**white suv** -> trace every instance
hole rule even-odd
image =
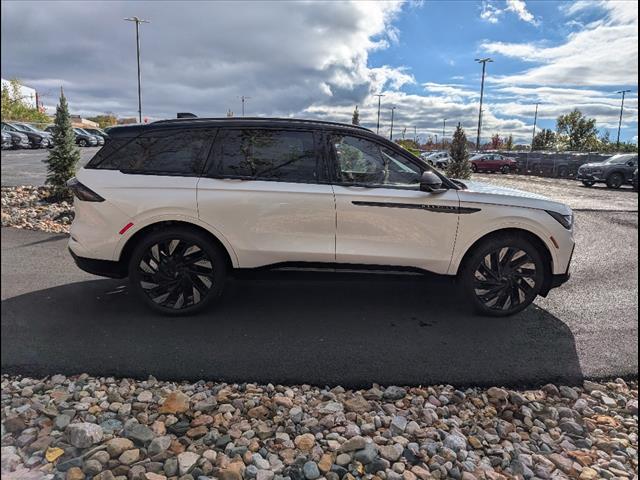
[[[68,246],[78,266],[91,273],[118,278],[129,277],[134,291],[155,310],[173,315],[198,312],[221,295],[226,278],[233,270],[263,267],[312,267],[425,271],[457,277],[472,305],[481,313],[500,316],[514,314],[567,280],[574,245],[572,212],[566,205],[532,194],[466,181],[450,180],[397,145],[359,126],[295,119],[229,118],[221,119],[178,119],[110,129],[108,142],[69,183],[75,195],[75,217]]]

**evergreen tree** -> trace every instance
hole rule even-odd
[[[548,129],[541,129],[534,137],[532,147],[532,151],[547,150],[554,148],[556,140],[556,135],[552,130]]]
[[[513,136],[510,134],[504,143],[504,148],[508,151],[514,150],[513,149],[514,144],[513,140]]]
[[[460,179],[467,179],[471,177],[471,165],[469,161],[469,155],[466,135],[459,122],[454,135],[450,147],[450,155],[452,159],[447,167],[447,175],[453,178]]]
[[[66,182],[75,175],[76,166],[80,159],[80,153],[75,143],[75,137],[71,123],[67,102],[61,87],[60,101],[56,109],[56,113],[54,123],[53,140],[54,146],[50,151],[47,159],[43,161],[47,164],[47,174],[46,183],[53,187],[52,196],[54,200],[70,199],[70,192],[66,186]]]
[[[353,113],[352,120],[352,124],[355,125],[360,125],[359,116],[359,112],[357,104],[356,106]]]

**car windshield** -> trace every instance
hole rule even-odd
[[[26,124],[15,124],[17,128],[23,130],[21,131],[26,131],[34,133],[41,133],[41,130],[39,130],[30,125]]]
[[[25,128],[26,127],[20,124],[11,124],[12,127],[16,130],[20,132],[27,132],[31,133],[29,129]]]
[[[74,128],[74,131],[79,134],[90,135],[89,133],[80,128]]]
[[[635,155],[616,155],[604,161],[604,164],[614,165],[618,165],[625,164],[629,161],[633,159],[634,159]]]

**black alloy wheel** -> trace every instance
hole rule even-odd
[[[510,167],[507,165],[503,165],[505,166],[501,167],[501,172],[504,174],[509,174],[510,172]]]
[[[544,264],[540,255],[532,244],[523,238],[513,238],[493,239],[483,244],[472,254],[463,271],[463,282],[466,292],[470,297],[475,308],[479,313],[494,316],[505,316],[512,315],[521,311],[533,302],[541,290],[545,273]]]
[[[609,188],[618,189],[623,185],[624,179],[623,175],[619,173],[612,173],[607,179],[606,183]]]
[[[198,232],[181,229],[170,229],[169,231],[157,232],[146,238],[135,250],[129,266],[129,273],[133,288],[141,295],[145,302],[155,310],[164,314],[175,315],[194,313],[201,310],[214,299],[221,295],[226,274],[225,260],[219,249],[208,239]]]
[[[87,141],[84,139],[80,139],[78,143],[80,147],[86,147],[87,145]]]

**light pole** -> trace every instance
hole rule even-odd
[[[144,20],[137,17],[124,18],[125,21],[130,21],[135,22],[136,32],[137,59],[137,69],[138,91],[138,103],[139,123],[142,123],[141,98],[141,82],[140,59],[140,50],[139,27],[139,23],[151,23],[148,21]]]
[[[381,97],[386,96],[382,94],[376,94],[373,96],[377,96],[378,98],[378,103],[377,122],[377,126],[376,133],[379,134],[380,120],[380,115],[381,101]]]
[[[246,116],[245,115],[245,101],[249,99],[251,99],[251,97],[242,95],[244,96],[242,96],[238,97],[241,99],[242,105],[242,117]]]
[[[486,67],[486,63],[490,63],[494,61],[490,58],[484,58],[482,59],[475,59],[475,61],[482,64],[482,76],[481,85],[480,102],[478,124],[477,133],[476,150],[479,151],[481,131],[482,119],[482,112],[483,96],[485,75]]]
[[[417,126],[414,126],[414,140],[416,144],[418,143],[417,128]]]
[[[631,92],[631,90],[622,90],[615,93],[622,94],[621,106],[617,136],[616,148],[619,148],[620,133],[621,129],[621,125],[623,113],[625,94]]]
[[[444,151],[445,145],[445,133],[446,123],[446,119],[443,119],[443,123],[442,140],[442,148]]]
[[[536,104],[534,119],[533,132],[532,137],[531,150],[533,151],[534,142],[535,138],[537,121],[538,110],[539,102],[536,102],[535,106]]]
[[[397,107],[393,106],[391,108],[391,121],[390,136],[390,140],[393,140],[393,135],[394,117],[394,112],[396,108]]]

